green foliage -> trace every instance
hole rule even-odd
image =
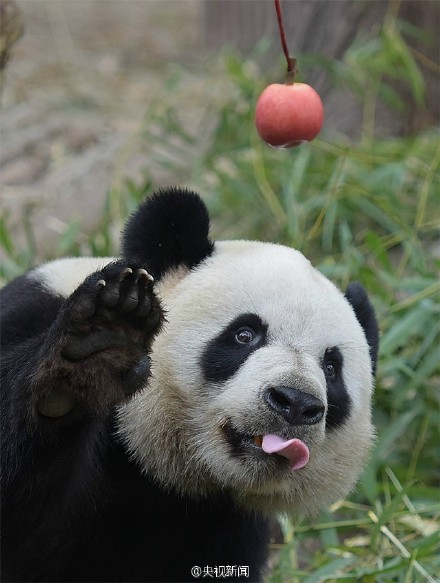
[[[221,88],[202,116],[212,132],[200,152],[200,127],[188,129],[177,105],[161,97],[151,107],[140,134],[145,143],[160,142],[161,149],[150,156],[155,163],[174,172],[204,195],[214,219],[215,237],[255,238],[280,242],[301,249],[323,273],[343,288],[354,279],[366,286],[377,311],[382,333],[374,412],[378,441],[356,492],[348,501],[336,503],[327,514],[312,523],[295,525],[282,518],[286,543],[273,548],[275,564],[269,583],[293,582],[354,581],[373,583],[434,581],[440,567],[438,516],[440,512],[438,489],[440,349],[438,260],[439,254],[440,133],[435,129],[410,138],[374,138],[374,115],[379,98],[395,108],[405,107],[396,87],[405,86],[420,104],[424,99],[423,79],[401,32],[405,25],[389,19],[374,40],[355,43],[341,62],[324,62],[335,83],[357,94],[365,103],[363,131],[358,141],[328,136],[290,151],[272,150],[261,143],[254,128],[253,113],[257,96],[265,84],[254,64],[230,55],[225,58],[223,71],[215,70]],[[78,247],[75,236],[79,225],[71,225],[55,251],[114,254],[114,230],[152,187],[149,175],[141,186],[129,182],[113,187],[99,229]],[[1,220],[0,239],[6,258],[4,273],[8,279],[31,263],[34,243],[30,231],[28,250],[16,250],[5,220]],[[167,84],[172,94],[178,94],[184,77],[175,72]]]

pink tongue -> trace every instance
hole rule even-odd
[[[265,453],[271,454],[276,453],[288,459],[290,463],[289,469],[293,470],[297,470],[303,467],[308,463],[309,457],[309,448],[300,440],[295,438],[290,440],[285,440],[276,435],[270,434],[263,436],[262,444],[262,448]]]

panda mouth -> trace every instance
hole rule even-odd
[[[232,424],[227,420],[221,427],[226,437],[228,442],[232,447],[234,451],[238,451],[242,450],[247,447],[250,447],[262,451],[262,443],[263,439],[262,435],[256,436],[251,436],[253,435],[243,433],[234,428]]]
[[[287,439],[274,434],[253,435],[242,433],[235,429],[230,422],[226,422],[222,428],[228,440],[234,451],[243,451],[243,449],[250,449],[264,456],[274,456],[278,458],[284,458],[288,460],[290,470],[298,470],[304,467],[308,463],[310,455],[308,446],[301,440],[297,438]]]

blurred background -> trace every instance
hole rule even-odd
[[[175,184],[191,186],[202,194],[213,216],[213,236],[219,238],[259,238],[296,246],[343,289],[351,279],[361,281],[370,293],[381,323],[382,339],[375,412],[379,440],[357,491],[350,500],[339,502],[313,524],[294,525],[282,518],[282,535],[274,541],[270,581],[399,581],[435,581],[439,570],[439,390],[440,334],[439,330],[440,88],[439,40],[440,4],[437,0],[283,0],[282,5],[290,53],[299,59],[299,79],[314,86],[324,100],[325,128],[314,142],[291,150],[273,150],[260,142],[253,121],[257,96],[268,83],[284,81],[284,68],[273,0],[0,0],[1,158],[0,279],[4,283],[40,261],[63,255],[117,254],[120,229],[129,213],[154,188]]]
[[[219,107],[240,108],[223,62],[226,50],[235,55],[258,92],[266,82],[283,82],[284,68],[274,7],[271,0],[234,1],[214,0],[15,0],[2,0],[2,63],[13,55],[7,71],[2,73],[2,207],[10,216],[17,242],[24,243],[23,211],[32,225],[38,245],[34,251],[39,259],[45,257],[71,220],[78,219],[85,234],[94,228],[108,190],[126,177],[136,180],[148,173],[155,185],[187,181],[198,154],[184,156],[186,175],[156,163],[145,149],[161,150],[164,144],[153,135],[135,142],[144,125],[151,132],[155,108],[173,104],[187,131],[195,138],[195,150],[203,150],[218,120],[213,119]],[[372,135],[411,135],[439,122],[438,31],[440,27],[439,3],[419,0],[402,2],[337,0],[305,1],[286,0],[282,3],[291,54],[300,56],[300,76],[320,93],[326,107],[326,128],[356,139],[364,129]],[[405,23],[402,33],[409,47],[389,47],[388,62],[379,53],[378,43],[390,45],[397,36],[391,25],[381,37],[383,21],[397,18]],[[380,82],[385,81],[388,94],[376,99]],[[179,138],[167,129],[165,139]],[[252,110],[252,94],[247,105]]]

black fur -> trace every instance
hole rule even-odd
[[[175,188],[171,188],[157,192],[149,197],[129,219],[123,235],[122,252],[125,257],[137,259],[147,264],[149,272],[157,279],[161,278],[166,271],[181,264],[191,269],[213,253],[214,246],[208,237],[210,221],[206,207],[198,195],[190,190]]]
[[[27,276],[20,276],[0,291],[0,313],[2,320],[2,325],[0,329],[0,333],[2,350],[6,351],[13,346],[22,342],[30,337],[37,336],[46,331],[52,325],[54,317],[58,312],[63,302],[62,298],[51,293],[38,281]],[[34,310],[38,306],[37,314]]]
[[[362,285],[356,282],[349,284],[346,290],[345,296],[353,308],[354,312],[364,331],[369,346],[372,365],[373,374],[376,373],[378,355],[379,337],[379,329],[374,310]]]

